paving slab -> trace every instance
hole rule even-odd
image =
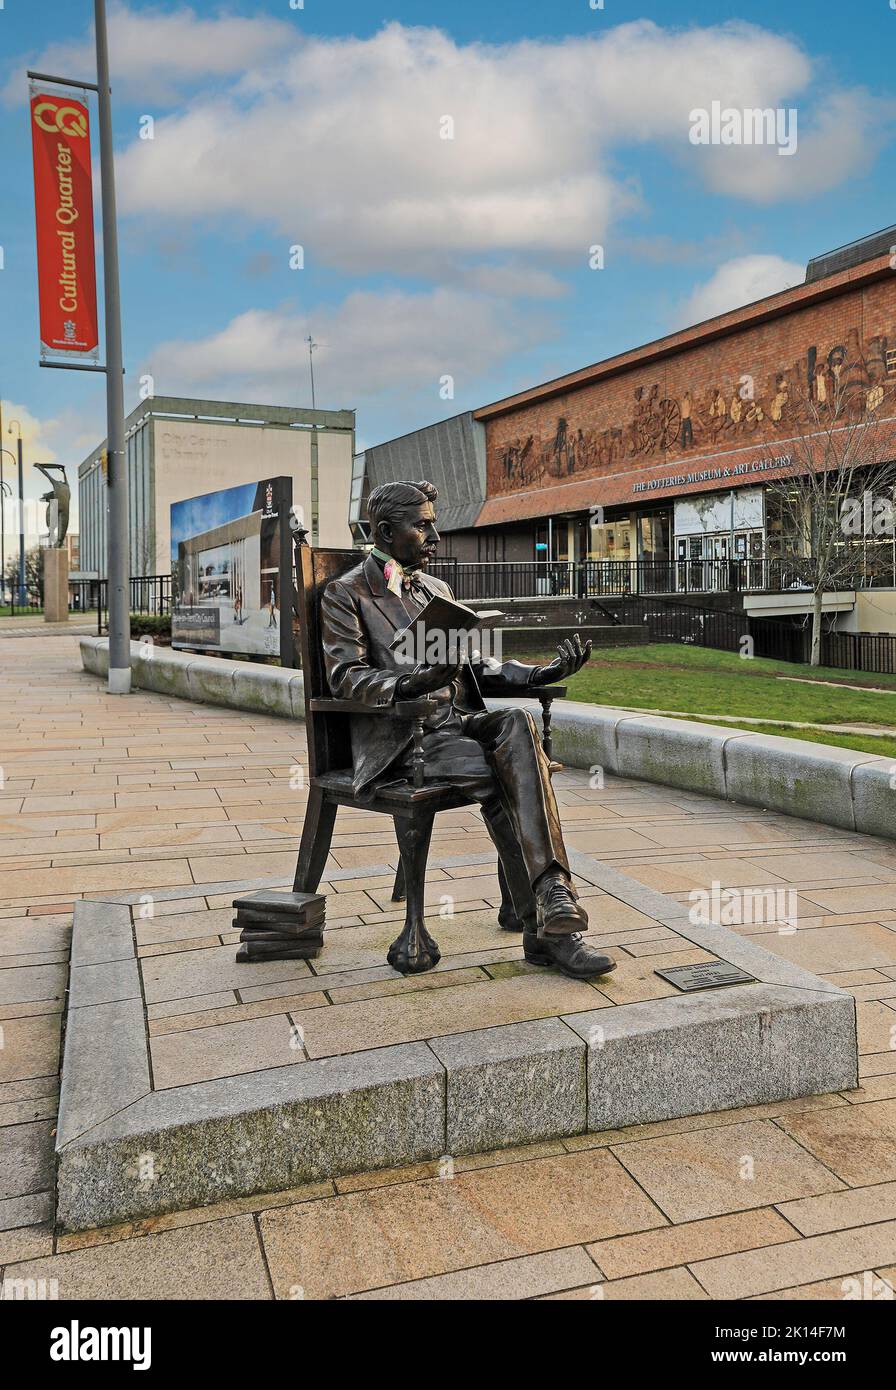
[[[896,1180],[832,1194],[806,1198],[779,1204],[780,1214],[803,1235],[813,1235],[896,1218]]]
[[[891,1220],[853,1230],[800,1239],[776,1247],[773,1261],[764,1250],[735,1254],[697,1262],[691,1266],[692,1272],[713,1299],[739,1299],[786,1289],[820,1280],[831,1280],[829,1297],[842,1298],[846,1292],[842,1280],[864,1271],[871,1271],[896,1259],[896,1221]]]
[[[844,1185],[826,1166],[768,1120],[636,1142],[612,1148],[619,1159],[672,1222],[692,1221],[822,1193],[840,1191]]]
[[[896,1180],[896,1098],[842,1108],[837,1106],[837,1113],[791,1115],[781,1120],[781,1127],[842,1180],[851,1185],[861,1186]]]
[[[549,1299],[567,1300],[648,1301],[666,1300],[679,1302],[685,1300],[706,1300],[708,1296],[689,1271],[679,1268],[646,1275],[589,1285],[579,1289],[548,1296]]]
[[[16,1198],[51,1189],[53,1184],[53,1161],[52,1124],[44,1121],[0,1128],[0,1199]]]
[[[607,1279],[613,1280],[693,1262],[708,1257],[776,1245],[794,1239],[793,1227],[777,1210],[766,1208],[689,1221],[656,1230],[594,1243],[588,1247],[589,1253]],[[831,1200],[826,1198],[807,1198],[807,1202]],[[797,1207],[799,1203],[793,1202],[788,1207]]]
[[[586,1280],[596,1284],[598,1273],[586,1252],[578,1246],[490,1264],[426,1279],[393,1284],[387,1288],[350,1296],[358,1300],[395,1301],[513,1300],[541,1297],[555,1290],[567,1289]]]
[[[14,1096],[6,1094],[6,1083],[26,1081],[30,1078],[52,1076],[57,1072],[60,1043],[59,1014],[46,1014],[32,1017],[9,1019],[0,1024],[0,1100],[12,1100]]]
[[[560,1248],[664,1224],[664,1218],[611,1154],[599,1152],[502,1165],[419,1182],[414,1188],[413,1220],[407,1220],[408,1191],[403,1183],[262,1214],[260,1228],[277,1298],[288,1297],[290,1288],[300,1284],[309,1298],[341,1296],[537,1253],[546,1248]]]
[[[54,1280],[59,1300],[156,1300],[162,1287],[168,1298],[196,1300],[247,1300],[271,1298],[270,1288],[252,1216],[247,1215],[115,1244],[6,1265],[4,1279],[10,1281]]]

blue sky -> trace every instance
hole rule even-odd
[[[313,333],[318,406],[357,409],[359,444],[374,443],[593,361],[801,280],[808,257],[895,222],[892,71],[896,17],[889,0],[868,0],[848,9],[807,3],[606,0],[602,11],[583,0],[342,3],[322,0],[179,4],[110,3],[128,410],[136,403],[140,376],[151,375],[157,393],[310,405],[306,336]],[[3,160],[0,386],[5,412],[23,419],[28,459],[76,465],[104,435],[103,378],[38,368],[36,271],[25,66],[94,78],[90,0],[6,0],[0,15],[0,138]],[[688,113],[717,99],[724,105],[796,107],[800,146],[791,159],[772,149],[697,148],[688,139]],[[603,246],[604,269],[589,268],[590,247]],[[153,140],[140,139],[141,117],[153,119]],[[44,483],[31,472],[29,495]]]

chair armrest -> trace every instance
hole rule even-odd
[[[397,701],[390,705],[372,706],[360,700],[340,699],[333,697],[315,697],[309,701],[310,710],[315,713],[381,715],[390,715],[405,719],[426,717],[438,709],[438,704],[436,700],[423,697],[417,699]]]
[[[424,785],[424,763],[423,754],[424,720],[439,709],[439,700],[429,697],[395,701],[392,705],[370,706],[361,701],[331,697],[316,697],[309,700],[309,708],[314,713],[384,715],[413,722],[412,774],[414,788],[421,789]]]
[[[425,718],[439,710],[442,706],[437,699],[425,696],[411,699],[396,700],[392,707],[399,718]]]
[[[519,692],[520,698],[528,698],[532,697],[549,702],[556,698],[565,698],[568,688],[564,685],[546,685],[544,686],[529,686]]]

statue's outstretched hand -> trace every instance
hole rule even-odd
[[[577,632],[572,639],[565,639],[557,646],[558,657],[549,664],[535,668],[530,678],[530,685],[542,685],[561,681],[578,672],[590,658],[593,644],[590,639],[583,644]]]

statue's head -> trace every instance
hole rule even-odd
[[[438,496],[437,489],[428,481],[386,483],[374,489],[368,500],[368,513],[375,545],[389,554],[405,569],[424,569],[434,556],[440,537],[436,528],[434,504]]]

